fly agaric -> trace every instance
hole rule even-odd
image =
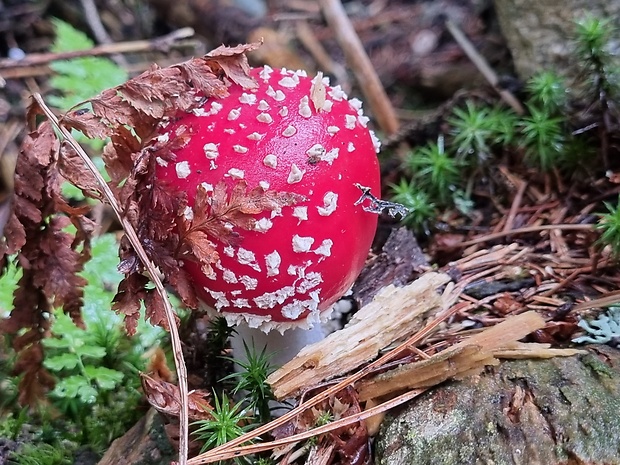
[[[339,86],[329,87],[329,80],[320,74],[311,79],[302,71],[278,70],[266,67],[251,69],[250,76],[256,80],[257,87],[248,89],[231,82],[228,97],[208,99],[204,105],[169,122],[158,139],[171,139],[183,131],[187,136],[183,146],[174,150],[171,162],[158,158],[156,178],[173,189],[186,191],[188,204],[181,216],[191,220],[196,212],[192,210],[199,188],[212,197],[225,186],[228,197],[239,182],[249,189],[259,188],[265,192],[283,192],[295,195],[295,203],[255,215],[252,230],[238,230],[228,223],[228,228],[240,237],[236,244],[210,237],[219,258],[208,268],[189,259],[183,263],[193,281],[199,297],[233,324],[243,323],[264,331],[319,327],[320,314],[327,311],[350,288],[363,266],[376,229],[377,215],[359,206],[360,185],[378,193],[380,189],[379,165],[376,155],[380,143],[367,127],[368,118],[363,116],[359,99],[349,99]]]

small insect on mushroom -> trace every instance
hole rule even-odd
[[[169,122],[159,137],[182,140],[163,163],[158,163],[156,175],[159,182],[187,193],[187,209],[177,220],[198,227],[197,202],[208,212],[201,212],[203,224],[211,224],[209,244],[216,252],[213,263],[201,263],[190,254],[184,263],[202,300],[233,324],[243,322],[263,330],[313,326],[319,322],[321,313],[326,311],[350,288],[363,266],[376,230],[377,216],[356,203],[360,196],[359,184],[380,192],[379,164],[376,155],[380,144],[370,130],[358,102],[353,106],[339,86],[330,87],[328,79],[319,74],[311,79],[303,71],[278,70],[265,67],[250,70],[258,86],[250,89],[231,83],[228,97],[207,100],[203,107]]]

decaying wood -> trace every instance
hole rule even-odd
[[[443,351],[425,360],[401,366],[361,382],[357,387],[361,401],[377,398],[411,389],[429,387],[436,385],[450,378],[457,379],[479,372],[487,365],[496,365],[500,362],[494,355],[493,351],[511,342],[519,340],[535,330],[544,327],[545,321],[541,316],[531,311],[507,319],[501,323],[486,329]]]
[[[543,359],[552,358],[560,356],[570,356],[582,354],[586,354],[588,351],[577,349],[572,349],[568,348],[564,349],[555,348],[551,348],[550,344],[513,342],[514,343],[507,344],[493,351],[493,355],[498,358],[505,359],[532,359],[536,358]]]
[[[276,398],[281,399],[287,398],[328,379],[345,374],[376,357],[380,350],[396,341],[416,332],[424,325],[421,317],[450,306],[449,298],[439,294],[439,288],[450,281],[449,275],[429,272],[405,287],[400,288],[390,285],[377,294],[371,303],[363,307],[343,329],[332,334],[322,341],[306,347],[292,360],[271,375],[267,381],[272,387]]]

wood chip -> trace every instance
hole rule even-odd
[[[401,339],[418,331],[423,325],[423,316],[448,307],[447,297],[440,294],[439,289],[450,281],[449,275],[429,272],[407,286],[399,288],[391,285],[380,291],[370,303],[358,311],[350,322],[341,330],[333,333],[323,340],[306,347],[292,360],[271,375],[267,380],[272,387],[276,398],[281,399],[288,398],[321,382],[344,374],[375,358],[380,350]]]

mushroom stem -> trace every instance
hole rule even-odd
[[[234,357],[241,361],[247,361],[243,341],[250,348],[254,347],[259,352],[266,347],[266,353],[270,358],[270,362],[273,367],[277,368],[283,365],[292,359],[303,348],[308,345],[324,339],[325,335],[324,330],[321,324],[316,324],[310,329],[288,329],[282,334],[277,331],[272,331],[267,334],[261,330],[256,328],[250,328],[246,323],[242,323],[236,326],[236,332],[231,338],[231,345]]]

